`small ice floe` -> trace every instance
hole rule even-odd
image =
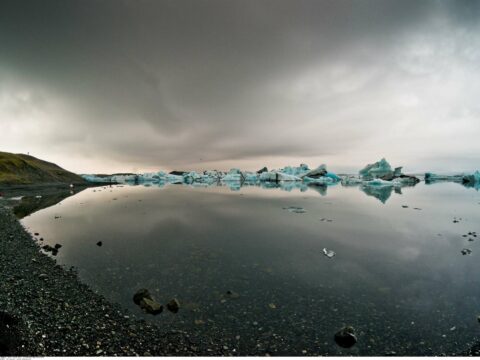
[[[36,199],[40,199],[43,197],[40,195],[35,196]]]
[[[332,222],[334,220],[323,218],[321,218],[320,221],[328,222]]]
[[[23,196],[16,196],[18,197],[13,197],[9,198],[9,200],[18,201],[22,200]]]
[[[306,213],[306,210],[304,208],[300,207],[292,206],[288,206],[290,207],[283,207],[283,209],[293,213]]]
[[[325,256],[329,258],[333,258],[336,254],[333,250],[328,250],[327,248],[323,248],[323,252]]]
[[[472,253],[472,250],[467,248],[463,248],[465,249],[462,249],[461,253],[463,254],[461,255],[468,255]]]

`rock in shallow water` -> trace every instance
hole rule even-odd
[[[345,348],[349,348],[355,345],[357,341],[357,339],[354,333],[354,328],[350,326],[346,326],[337,332],[334,337],[335,342],[341,347]]]
[[[173,298],[175,299],[169,300],[171,301],[166,304],[168,310],[174,313],[177,313],[179,310],[180,305],[177,299]]]
[[[163,306],[157,302],[156,302],[147,289],[139,289],[134,295],[133,299],[134,303],[141,307],[144,311],[155,316],[163,311]]]

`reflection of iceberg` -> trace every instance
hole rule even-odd
[[[308,188],[313,190],[320,194],[322,196],[326,196],[327,194],[327,192],[328,186],[324,184],[312,183],[313,184],[308,184]]]
[[[465,175],[440,175],[432,173],[426,173],[425,176],[425,181],[427,184],[431,184],[437,182],[457,182],[462,183],[463,181],[463,176]]]
[[[366,195],[375,197],[376,198],[385,204],[392,194],[393,186],[376,186],[362,185],[360,188]]]
[[[479,191],[480,187],[480,173],[478,170],[471,174],[444,175],[440,175],[431,173],[425,173],[425,184],[433,184],[439,182],[453,182],[462,184],[466,187],[470,187],[474,188]]]

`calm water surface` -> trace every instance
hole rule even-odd
[[[480,196],[477,191],[448,183],[427,186],[423,183],[398,193],[338,186],[325,189],[286,192],[281,190],[245,187],[235,192],[226,187],[196,188],[185,186],[150,187],[134,186],[88,189],[21,220],[31,232],[39,232],[49,245],[62,244],[57,260],[60,264],[76,267],[81,279],[99,293],[128,309],[138,317],[157,323],[162,330],[184,330],[190,334],[192,344],[207,352],[211,339],[222,340],[230,351],[242,354],[283,354],[382,355],[391,353],[416,355],[460,352],[468,348],[479,338],[480,328],[477,318],[480,314],[480,238],[462,235],[480,231]],[[165,303],[175,296],[181,302],[181,310],[176,315],[166,311],[156,316],[144,314],[132,301],[133,294],[140,288],[147,288],[159,302]],[[352,325],[356,331],[358,342],[352,349],[341,349],[333,340],[334,333],[344,325]],[[303,207],[306,213],[294,213],[283,208],[291,206]],[[335,251],[336,256],[330,259],[323,255],[323,247]],[[473,250],[469,256],[460,254],[465,247]]]

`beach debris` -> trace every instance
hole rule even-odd
[[[329,258],[333,258],[336,254],[333,250],[330,250],[326,248],[323,248],[323,252],[325,256]]]
[[[175,298],[168,302],[166,306],[169,311],[173,313],[177,313],[179,311],[180,305],[179,301]]]
[[[461,255],[468,255],[472,253],[472,250],[467,248],[463,248],[465,249],[462,249],[461,253],[463,254]]]
[[[349,348],[355,345],[357,341],[357,339],[354,332],[354,328],[350,326],[346,326],[340,330],[334,335],[334,339],[337,345],[344,348]]]
[[[306,213],[306,210],[304,208],[300,207],[292,206],[288,206],[290,207],[283,207],[283,209],[293,213]]]
[[[133,299],[134,303],[144,310],[145,312],[153,315],[157,315],[163,311],[163,306],[154,300],[154,299],[147,289],[140,289],[134,294]]]

